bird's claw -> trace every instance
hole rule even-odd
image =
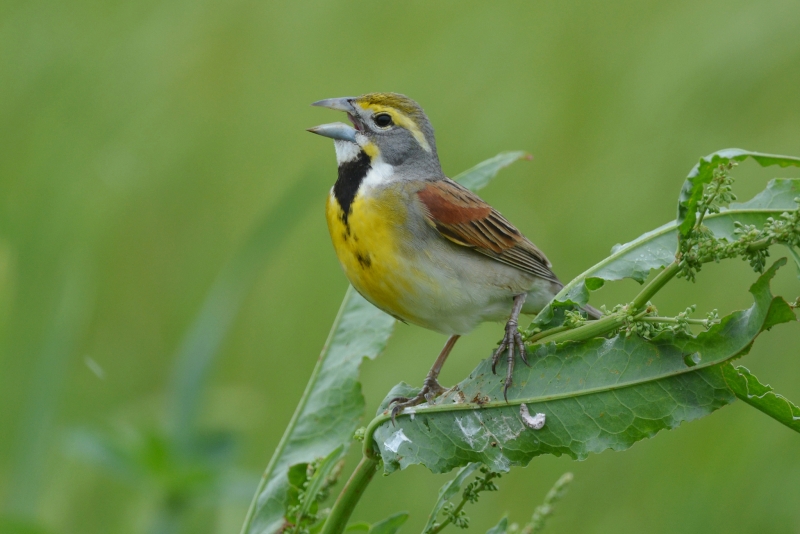
[[[431,402],[442,393],[447,390],[438,383],[435,377],[427,376],[424,382],[423,387],[417,395],[413,397],[396,397],[390,400],[389,405],[394,404],[391,411],[391,419],[394,426],[396,416],[401,413],[405,408],[409,408],[420,404],[424,402]]]
[[[525,346],[521,335],[518,330],[518,326],[516,321],[510,320],[505,327],[505,335],[499,346],[493,354],[492,359],[492,372],[496,375],[496,365],[504,351],[507,355],[506,358],[508,363],[506,376],[503,389],[504,398],[507,403],[507,392],[512,383],[512,375],[514,367],[514,354],[515,348],[524,363],[529,366],[526,356]]]

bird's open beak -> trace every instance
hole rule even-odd
[[[326,124],[307,129],[307,131],[326,137],[347,141],[355,143],[356,141],[356,131],[352,126],[339,122]]]
[[[308,129],[308,131],[322,136],[356,143],[356,129],[349,125],[339,122],[322,125]],[[339,111],[345,111],[351,119],[355,110],[352,105],[353,97],[344,97],[321,100],[313,103],[312,106],[323,107]]]

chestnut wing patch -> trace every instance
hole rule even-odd
[[[428,222],[449,240],[460,245],[473,248],[478,252],[501,262],[556,283],[561,283],[550,268],[550,263],[541,251],[498,212],[472,192],[450,179],[446,179],[430,183],[416,193],[425,209]]]

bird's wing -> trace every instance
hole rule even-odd
[[[423,206],[427,222],[449,240],[460,245],[472,248],[478,252],[505,264],[556,283],[561,283],[550,268],[551,264],[543,253],[498,212],[472,192],[450,179],[444,179],[439,181],[431,182],[416,193]]]

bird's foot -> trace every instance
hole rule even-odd
[[[417,395],[413,397],[397,397],[392,399],[388,405],[394,404],[391,411],[391,419],[394,426],[396,416],[401,413],[405,408],[409,408],[420,404],[424,402],[431,402],[439,395],[446,391],[444,387],[440,385],[435,377],[428,375],[424,381],[423,387]]]
[[[514,356],[515,348],[524,363],[529,366],[526,356],[525,347],[521,335],[518,330],[518,326],[517,321],[512,319],[506,324],[504,337],[499,346],[494,353],[492,357],[492,372],[496,374],[495,366],[505,350],[506,355],[508,365],[503,391],[504,397],[507,403],[507,391],[511,385],[514,366]]]

